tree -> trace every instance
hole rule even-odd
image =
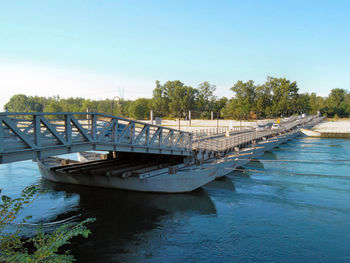
[[[216,85],[212,85],[208,82],[206,81],[198,85],[197,107],[197,110],[201,112],[201,116],[204,117],[208,117],[210,111],[217,111],[215,108],[216,97],[215,97],[214,93],[216,89]]]
[[[169,114],[169,106],[168,106],[170,101],[168,97],[167,91],[165,87],[160,84],[160,81],[157,80],[156,83],[156,87],[153,91],[152,108],[156,113],[158,115],[165,116]]]
[[[310,100],[310,95],[307,93],[303,93],[305,94],[299,94],[298,98],[297,99],[296,109],[297,109],[299,113],[307,113],[307,114],[311,111]]]
[[[334,89],[332,89],[329,95],[326,99],[324,104],[326,105],[321,110],[322,114],[326,114],[331,117],[336,115],[342,117],[349,116],[349,105],[346,100],[347,99],[348,99],[346,90],[338,88]]]
[[[58,104],[58,103],[54,101],[51,101],[45,106],[44,111],[47,112],[61,112],[63,111],[62,106]]]
[[[73,97],[66,99],[60,99],[57,103],[64,112],[75,112],[86,111],[86,109],[82,109],[82,106],[85,99],[81,98],[71,98]]]
[[[270,117],[271,115],[271,108],[272,100],[271,87],[268,85],[260,85],[256,87],[256,99],[255,103],[256,103],[255,109],[256,108],[257,115],[260,116]]]
[[[326,106],[335,108],[339,108],[341,103],[344,101],[346,95],[346,91],[344,89],[336,88],[337,89],[332,89],[331,92],[326,100]]]
[[[173,116],[179,116],[177,117],[183,116],[190,110],[194,109],[197,95],[199,91],[189,86],[185,86],[183,83],[178,80],[174,81],[170,81],[166,82],[163,86],[160,86],[162,90],[164,101],[168,103],[168,112]]]
[[[150,113],[149,102],[151,100],[144,98],[139,98],[131,103],[129,109],[129,116],[133,118],[141,120],[142,119],[148,119]]]
[[[98,111],[98,102],[93,100],[87,99],[82,102],[80,111],[85,112],[83,111],[96,112]]]
[[[12,223],[23,208],[34,201],[38,195],[39,186],[31,186],[24,189],[19,198],[12,198],[5,195],[1,196],[2,203],[0,205],[0,262],[21,262],[25,263],[34,262],[73,262],[74,258],[67,250],[65,254],[59,254],[59,248],[66,244],[69,244],[69,240],[73,237],[81,235],[87,238],[90,232],[85,225],[89,223],[96,220],[91,218],[75,225],[67,224],[57,228],[53,233],[45,233],[39,228],[36,235],[30,238],[24,239],[21,236],[23,224],[27,222],[30,218],[28,215],[14,231],[10,231],[8,228],[12,226]],[[32,249],[28,249],[28,247],[32,247]]]
[[[213,112],[220,112],[222,115],[222,111],[225,107],[228,102],[228,98],[224,97],[220,98],[219,100],[215,100],[214,109],[213,107]]]
[[[235,110],[235,114],[236,116],[238,112],[240,112],[240,116],[244,115],[244,116],[248,117],[250,112],[256,110],[256,102],[255,104],[256,96],[256,86],[254,85],[254,81],[250,80],[246,82],[239,80],[234,85],[231,89],[235,94],[234,97],[236,100],[232,101],[232,102],[235,106],[240,108],[240,110]],[[232,104],[231,107],[233,106]]]
[[[6,109],[11,112],[26,112],[33,111],[30,106],[29,99],[26,95],[22,94],[18,94],[11,97],[9,102],[5,104],[4,109]]]
[[[233,98],[229,101],[228,101],[225,107],[221,112],[225,118],[243,119],[244,118],[248,117],[249,111],[248,104],[242,104],[237,98]]]
[[[267,80],[264,85],[266,85],[272,92],[272,99],[271,112],[274,116],[278,116],[282,115],[284,116],[291,115],[296,112],[295,105],[297,105],[298,93],[298,89],[296,81],[292,82],[284,78],[281,78],[267,77]]]

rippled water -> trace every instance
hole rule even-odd
[[[73,220],[81,220],[87,217],[97,217],[97,222],[90,226],[93,233],[89,239],[78,238],[72,241],[72,250],[79,262],[350,262],[350,140],[338,139],[318,139],[299,137],[267,153],[256,162],[251,162],[242,169],[234,172],[220,180],[209,184],[202,189],[188,194],[148,194],[50,183],[41,179],[35,163],[28,161],[4,165],[0,165],[0,186],[7,195],[16,196],[24,186],[38,183],[47,191],[25,210],[23,215],[33,214],[33,222],[47,222],[73,217]]]

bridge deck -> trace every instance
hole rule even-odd
[[[247,144],[249,144],[253,141],[260,140],[264,137],[269,137],[291,130],[295,129],[299,126],[308,125],[314,125],[322,119],[315,116],[309,116],[302,119],[296,119],[294,116],[284,123],[281,124],[281,128],[277,130],[266,129],[262,131],[248,130],[239,132],[235,132],[227,137],[223,134],[220,136],[205,136],[201,138],[197,137],[192,143],[193,149],[199,151],[224,152],[231,151],[235,147]]]
[[[197,134],[194,138],[191,133],[114,116],[96,113],[82,113],[60,112],[58,113],[0,113],[0,163],[5,163],[23,160],[40,158],[70,153],[93,150],[127,152],[168,155],[183,156],[192,156],[194,151],[217,152],[223,152],[232,151],[234,147],[249,144],[255,140],[260,140],[264,137],[269,137],[298,127],[307,124],[311,125],[321,120],[313,115],[302,119],[291,118],[281,125],[281,129],[277,130],[266,129],[260,132],[253,130],[233,130],[227,138],[223,133],[206,134],[208,133]]]
[[[5,163],[17,161],[91,150],[112,151],[172,155],[188,156],[192,154],[192,134],[190,133],[169,128],[150,124],[105,114],[94,113],[70,112],[59,112],[57,113],[0,113],[0,163]]]

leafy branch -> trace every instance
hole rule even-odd
[[[0,262],[19,262],[23,263],[30,262],[73,262],[74,259],[69,250],[60,255],[59,249],[64,245],[70,244],[71,238],[81,235],[85,238],[87,238],[91,232],[86,226],[86,224],[94,222],[95,218],[89,218],[75,225],[71,224],[64,224],[51,233],[45,233],[41,226],[37,230],[36,235],[30,238],[23,238],[23,226],[32,217],[30,216],[25,217],[20,224],[16,225],[15,232],[8,227],[13,225],[14,221],[18,216],[21,210],[26,206],[33,202],[39,195],[39,187],[37,185],[24,188],[22,191],[20,197],[14,198],[4,195],[1,196],[0,213]]]

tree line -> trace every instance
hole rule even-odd
[[[116,99],[94,100],[79,98],[61,98],[57,96],[50,97],[28,96],[21,94],[13,95],[5,105],[3,109],[12,112],[97,112],[138,119],[149,119],[151,109],[155,116],[173,118],[187,118],[191,110],[191,118],[210,118],[213,112],[214,117],[241,119],[270,118],[304,113],[309,114],[321,114],[328,117],[350,117],[350,93],[346,90],[337,88],[331,90],[330,94],[326,97],[319,96],[315,93],[300,93],[296,81],[292,82],[284,78],[267,77],[264,84],[256,84],[251,80],[245,82],[240,80],[235,83],[230,89],[233,93],[231,98],[215,96],[216,86],[207,82],[203,82],[196,88],[186,85],[179,80],[171,81],[162,84],[156,80],[152,98],[140,98],[133,100]]]

